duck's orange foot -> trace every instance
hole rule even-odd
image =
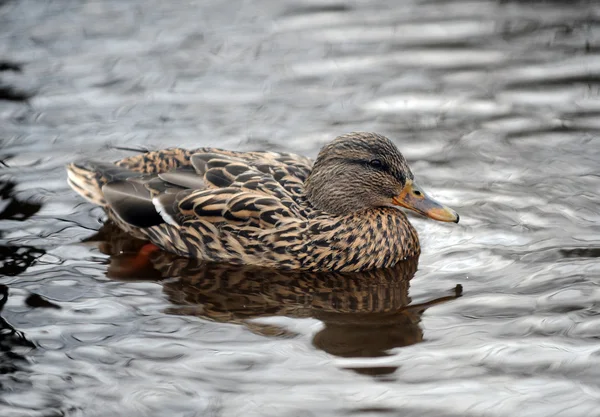
[[[137,253],[126,253],[111,256],[110,265],[107,271],[107,276],[111,278],[130,280],[136,280],[143,279],[143,280],[160,278],[160,273],[154,269],[151,257],[155,252],[160,251],[159,247],[151,243],[147,243],[140,248]]]
[[[152,243],[148,243],[141,247],[136,255],[131,262],[131,269],[137,270],[142,269],[150,265],[151,265],[150,256],[155,252],[161,250],[158,246]]]

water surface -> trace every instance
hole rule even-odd
[[[600,396],[600,263],[600,171],[600,48],[600,8],[591,2],[446,1],[379,2],[261,1],[51,1],[15,0],[0,2],[0,260],[0,405],[3,416],[392,416],[591,416],[597,413]],[[101,230],[104,214],[67,188],[64,164],[80,158],[115,160],[142,148],[215,146],[239,150],[266,149],[316,155],[321,145],[341,133],[369,129],[390,136],[405,154],[424,189],[460,212],[461,224],[449,225],[411,217],[422,238],[423,254],[416,262],[370,277],[290,275],[242,268],[208,267],[161,257],[132,269],[132,255],[140,244]]]

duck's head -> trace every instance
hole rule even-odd
[[[431,198],[414,182],[414,176],[402,154],[388,138],[374,133],[356,132],[339,137],[321,149],[310,175],[306,181],[305,187],[307,196],[312,205],[321,210],[337,215],[344,215],[365,209],[389,206],[403,207],[439,221],[458,222],[460,216],[454,211]]]

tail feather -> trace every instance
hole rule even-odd
[[[72,163],[67,166],[68,184],[78,193],[89,201],[96,204],[106,207],[107,203],[102,190],[102,187],[110,182],[122,180],[142,175],[133,171],[108,163],[88,161],[77,163]]]

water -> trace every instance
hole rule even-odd
[[[239,1],[8,1],[0,5],[0,179],[0,252],[1,256],[0,404],[2,416],[435,416],[593,416],[600,402],[599,238],[600,150],[600,7],[590,2],[436,1],[395,2]],[[461,213],[460,225],[441,224],[412,216],[424,247],[419,262],[387,275],[366,278],[293,276],[222,267],[204,268],[159,257],[135,270],[129,252],[140,244],[109,233],[94,237],[104,218],[101,210],[84,202],[66,186],[65,163],[87,157],[112,160],[133,154],[118,147],[215,146],[239,150],[262,149],[289,151],[315,156],[321,145],[337,135],[354,130],[373,130],[396,141],[424,188]]]

